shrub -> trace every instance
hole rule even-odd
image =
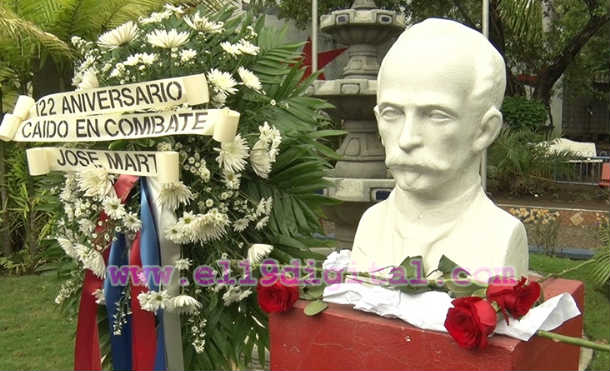
[[[528,129],[536,131],[542,128],[548,116],[545,106],[542,102],[535,100],[530,100],[524,97],[505,97],[501,110],[503,115],[504,122],[512,129]]]
[[[553,186],[553,175],[560,175],[568,171],[567,160],[574,158],[567,152],[556,153],[548,151],[548,144],[540,143],[543,139],[542,135],[535,133],[532,129],[523,128],[521,129],[503,129],[497,139],[488,150],[488,173],[490,186],[498,191],[515,195],[542,193],[548,188]]]

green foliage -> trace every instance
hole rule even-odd
[[[58,176],[32,178],[28,173],[24,147],[19,143],[1,144],[7,146],[7,160],[8,170],[5,176],[5,184],[1,185],[8,190],[8,197],[6,201],[6,206],[0,216],[2,230],[7,230],[11,240],[1,242],[21,248],[12,256],[5,256],[1,265],[10,272],[20,274],[38,272],[47,263],[53,260],[53,255],[47,255],[46,251],[52,243],[48,241],[54,221],[54,212],[58,204],[57,200],[51,196],[51,191],[58,183]]]
[[[542,193],[553,186],[552,179],[554,174],[558,176],[568,171],[567,160],[574,158],[568,153],[556,153],[548,151],[548,143],[541,143],[544,137],[528,129],[515,130],[503,129],[498,137],[488,150],[488,172],[490,188],[513,195]]]
[[[512,130],[518,130],[523,128],[528,130],[537,131],[543,127],[548,116],[545,106],[542,102],[535,100],[531,100],[524,97],[509,97],[505,97],[501,110],[504,120]]]
[[[592,271],[595,283],[600,286],[608,287],[610,283],[610,224],[607,217],[605,218],[600,225],[599,236],[601,244],[597,253],[594,258],[595,260]]]

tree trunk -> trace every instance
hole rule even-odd
[[[539,72],[533,95],[533,97],[540,100],[548,107],[551,99],[553,86],[562,75],[570,64],[578,54],[582,48],[604,25],[610,21],[610,15],[607,13],[601,16],[592,15],[586,25],[582,28],[580,32],[570,39],[558,55],[555,62],[545,67]]]
[[[504,26],[501,18],[498,12],[498,0],[491,0],[489,4],[490,25],[489,40],[506,61],[505,51],[506,49],[506,44],[504,30]],[[510,96],[521,96],[525,95],[525,90],[523,86],[516,78],[507,63],[506,70],[506,91],[505,95]]]

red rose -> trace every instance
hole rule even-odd
[[[508,324],[508,319],[507,312],[511,314],[514,318],[519,318],[528,313],[528,312],[540,296],[541,290],[540,285],[536,282],[531,282],[526,285],[526,278],[522,277],[518,283],[513,280],[500,282],[502,278],[492,277],[486,292],[487,299],[491,302],[496,302],[502,311]],[[498,285],[492,282],[499,282]]]
[[[455,306],[449,309],[444,325],[447,330],[460,346],[470,349],[477,348],[482,349],[487,346],[487,338],[494,330],[496,326],[497,320],[496,312],[490,303],[479,297],[465,297],[454,299],[451,303]]]
[[[290,309],[299,298],[298,286],[285,286],[278,281],[270,286],[264,286],[259,283],[257,287],[258,303],[262,310],[268,313],[280,312],[284,312]]]

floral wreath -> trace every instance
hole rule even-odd
[[[209,85],[210,102],[195,107],[179,106],[154,107],[159,111],[186,112],[195,108],[228,108],[240,113],[238,133],[232,141],[219,143],[204,136],[170,136],[85,144],[79,143],[80,148],[140,151],[174,151],[179,153],[180,181],[159,185],[157,200],[161,209],[176,216],[176,222],[159,232],[159,237],[179,246],[179,257],[170,263],[185,278],[192,277],[195,268],[202,265],[213,267],[214,272],[236,277],[232,266],[218,266],[217,260],[260,262],[266,255],[285,263],[292,258],[315,257],[308,247],[321,246],[324,242],[312,238],[313,233],[320,232],[321,208],[335,202],[314,192],[328,186],[323,177],[336,153],[324,143],[329,136],[342,135],[341,131],[325,129],[332,124],[322,110],[331,107],[327,102],[303,95],[315,75],[302,81],[304,72],[298,65],[301,44],[287,44],[281,41],[284,34],[263,27],[263,21],[228,9],[207,15],[203,8],[188,10],[167,4],[163,9],[137,21],[128,22],[102,35],[95,42],[73,37],[72,42],[79,52],[73,83],[79,89],[113,86],[204,73]],[[252,288],[223,283],[204,287],[183,284],[173,293],[163,287],[154,287],[140,271],[136,279],[122,288],[108,312],[109,332],[113,340],[121,335],[136,310],[158,315],[164,311],[182,314],[182,337],[185,344],[185,368],[219,369],[236,365],[247,368],[254,345],[259,349],[260,362],[264,362],[268,340],[266,315],[259,307]],[[102,280],[108,278],[108,248],[117,243],[129,244],[140,239],[144,217],[141,200],[148,196],[142,182],[115,176],[102,169],[89,169],[67,175],[56,191],[61,203],[54,232],[60,245],[69,257],[61,271],[65,280],[55,301],[74,310],[83,291],[83,270]],[[97,304],[108,305],[108,292],[100,287],[92,293]],[[123,179],[132,187],[124,198],[119,194],[118,185]],[[129,286],[141,286],[135,291]]]

